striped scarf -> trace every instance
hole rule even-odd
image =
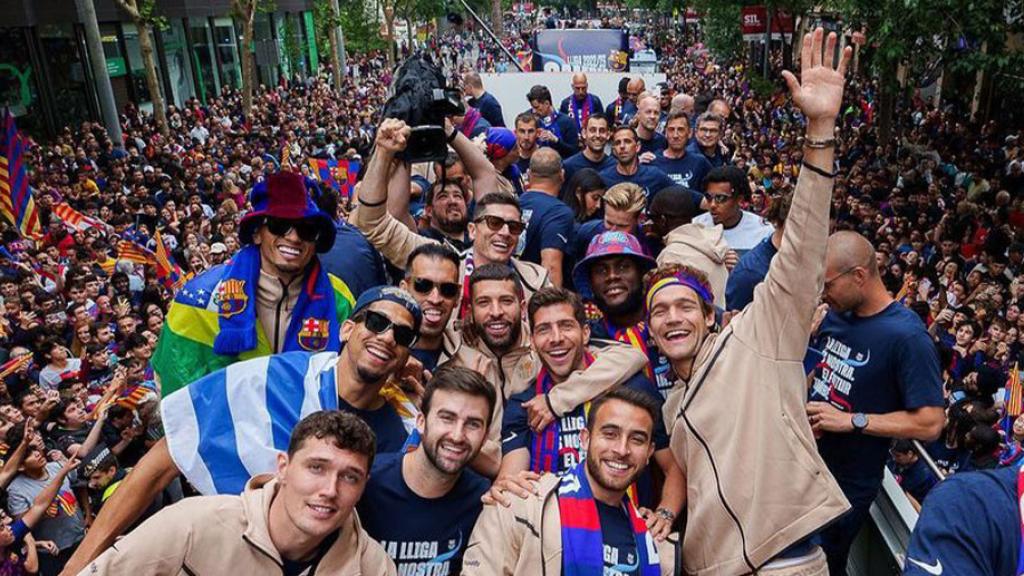
[[[558,494],[559,513],[561,522],[563,576],[592,576],[608,570],[613,573],[631,573],[643,576],[658,576],[660,572],[660,560],[652,537],[647,531],[645,522],[639,515],[634,505],[627,496],[623,496],[622,504],[629,519],[636,541],[636,557],[632,563],[620,563],[608,569],[604,567],[603,539],[598,510],[585,469],[587,460],[582,460],[576,467],[561,476]]]
[[[614,326],[606,319],[604,321],[607,332],[616,341],[628,344],[634,348],[642,352],[648,358],[648,362],[644,367],[644,375],[649,379],[655,381],[650,350],[648,345],[649,339],[649,328],[646,322],[642,321],[634,325],[623,328],[618,328]]]
[[[579,129],[582,130],[591,113],[593,104],[593,97],[588,93],[581,106],[574,96],[570,97],[571,111]]]
[[[530,451],[530,469],[536,473],[550,472],[557,473],[558,469],[560,427],[560,419],[556,417],[544,430],[533,435],[532,449]],[[537,396],[546,395],[554,385],[546,367],[542,366],[535,380],[535,392]],[[585,367],[589,367],[593,360],[593,356],[586,350],[584,356]],[[584,414],[589,413],[590,401],[584,405]]]

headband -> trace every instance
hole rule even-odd
[[[668,286],[679,285],[687,287],[695,291],[700,298],[705,302],[709,304],[713,304],[714,300],[713,294],[695,277],[682,271],[679,271],[673,275],[661,279],[654,283],[648,291],[646,298],[646,305],[648,310],[650,310],[655,295],[664,288]]]

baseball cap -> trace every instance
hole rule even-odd
[[[407,291],[401,289],[393,286],[379,286],[369,289],[363,292],[358,299],[352,312],[352,317],[373,303],[381,301],[388,301],[396,303],[404,307],[413,316],[413,329],[418,333],[420,329],[422,317],[420,306]]]
[[[226,252],[227,248],[225,244],[220,242],[216,242],[211,245],[210,254],[222,254]]]

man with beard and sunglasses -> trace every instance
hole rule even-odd
[[[291,352],[239,362],[202,378],[183,389],[164,398],[161,408],[166,435],[141,460],[104,507],[69,566],[68,573],[77,573],[143,512],[156,495],[180,473],[202,494],[240,494],[251,476],[273,471],[278,453],[287,448],[289,433],[305,415],[321,410],[340,410],[357,415],[373,429],[378,453],[399,452],[414,429],[418,409],[390,380],[405,366],[421,324],[421,309],[409,294],[397,287],[383,286],[366,291],[356,303],[351,317],[339,328],[344,345],[340,352]]]
[[[537,574],[563,574],[567,576],[628,573],[643,576],[680,576],[684,574],[679,559],[679,536],[672,534],[659,541],[647,528],[653,514],[643,515],[626,493],[643,472],[655,450],[655,430],[660,420],[657,404],[648,394],[626,387],[619,387],[596,399],[591,405],[585,429],[580,432],[580,443],[587,457],[561,476],[548,473],[541,477],[535,491],[513,497],[509,506],[485,506],[472,533],[463,561],[462,576],[533,576]]]
[[[448,350],[452,350],[452,343],[445,343],[445,331],[463,286],[458,283],[460,260],[458,255],[446,245],[429,243],[416,248],[410,255],[400,287],[410,293],[420,306],[423,318],[418,339],[410,354],[419,361],[425,370],[432,371],[437,367],[448,344]]]
[[[214,371],[241,360],[290,351],[338,351],[340,347],[338,336],[342,322],[348,317],[355,300],[346,283],[322,269],[316,254],[327,252],[333,246],[336,232],[332,218],[318,208],[311,198],[304,178],[298,174],[279,171],[254,187],[251,193],[252,210],[241,219],[239,237],[244,247],[228,261],[197,276],[178,291],[168,313],[152,362],[164,396]]]
[[[359,515],[368,534],[381,543],[398,568],[399,574],[459,574],[469,536],[482,508],[481,498],[488,488],[489,481],[466,468],[480,451],[485,441],[497,398],[494,388],[478,373],[462,367],[441,367],[426,387],[416,425],[420,440],[416,449],[408,453],[384,454],[375,460],[366,489],[358,506]]]

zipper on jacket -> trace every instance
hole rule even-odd
[[[260,546],[251,540],[247,535],[243,534],[243,540],[247,542],[251,546],[262,554],[270,559],[283,571],[284,567],[282,562],[275,558],[269,553]]]
[[[274,332],[273,349],[274,353],[279,353],[281,350],[279,341],[280,333],[280,322],[282,309],[288,298],[288,285],[282,280],[278,279],[282,286],[283,293],[276,306],[274,326]]]
[[[716,462],[708,444],[689,420],[686,411],[696,396],[729,340],[734,332],[730,330],[707,364],[700,378],[694,385],[692,394],[689,399],[679,410],[678,418],[682,419],[691,433],[700,443],[710,462],[715,479],[716,489],[719,499],[739,531],[744,561],[752,571],[756,571],[756,567],[748,556],[745,533],[741,522],[727,501],[723,492]]]

